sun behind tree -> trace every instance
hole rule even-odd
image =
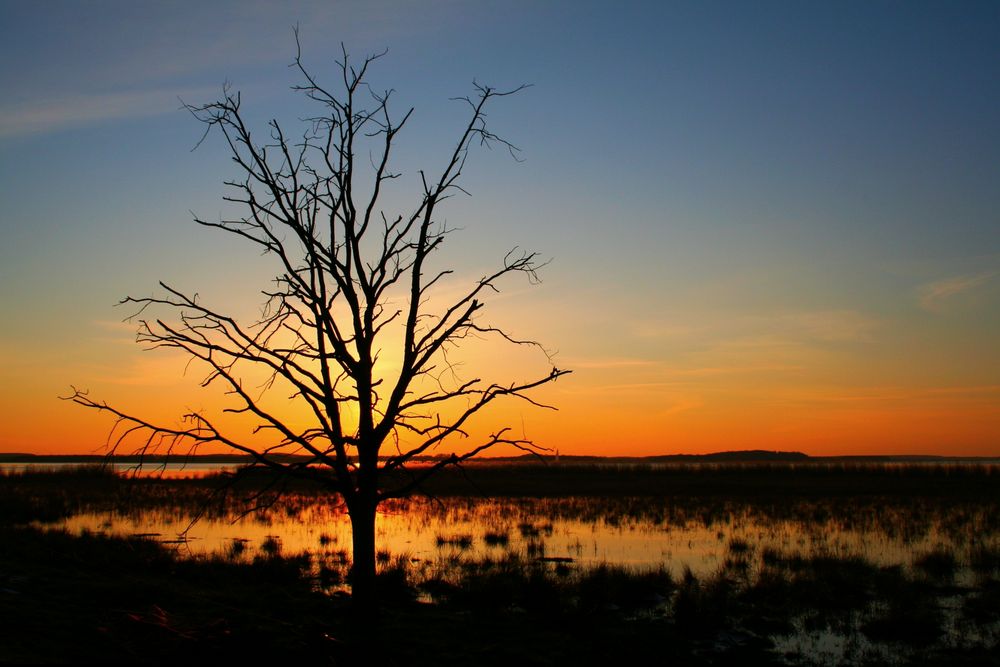
[[[143,433],[141,452],[192,451],[205,444],[221,444],[253,457],[253,466],[266,468],[278,475],[311,479],[343,495],[353,531],[352,592],[358,604],[371,605],[375,597],[375,514],[380,501],[412,494],[431,474],[502,444],[537,453],[539,446],[504,427],[460,450],[450,446],[451,438],[466,436],[470,420],[499,397],[517,397],[544,408],[527,393],[570,372],[553,366],[532,378],[516,380],[459,379],[447,358],[448,351],[469,337],[494,337],[509,345],[542,347],[479,321],[485,293],[496,291],[499,279],[518,273],[535,282],[538,254],[513,249],[492,269],[443,306],[431,307],[431,290],[453,271],[430,269],[427,259],[441,248],[450,230],[436,218],[441,202],[462,189],[459,182],[470,149],[475,143],[516,148],[487,129],[484,110],[491,101],[523,89],[503,91],[474,83],[475,95],[461,99],[469,106],[469,119],[436,179],[421,170],[422,193],[412,211],[390,215],[379,205],[385,183],[399,176],[390,169],[390,152],[413,109],[394,119],[389,108],[390,92],[376,93],[365,81],[369,66],[381,56],[368,57],[355,67],[344,50],[336,89],[325,87],[303,65],[299,48],[294,63],[305,82],[293,87],[321,107],[321,114],[308,119],[304,138],[290,139],[277,121],[270,121],[268,142],[260,144],[243,118],[240,95],[226,90],[220,101],[186,108],[211,131],[222,133],[241,176],[226,183],[235,192],[225,198],[244,207],[243,217],[233,220],[195,222],[236,235],[276,261],[279,267],[260,319],[248,325],[163,282],[164,296],[123,299],[138,308],[139,342],[154,347],[177,348],[209,368],[203,385],[221,385],[237,404],[226,410],[253,417],[256,431],[277,434],[266,446],[230,433],[214,415],[186,413],[182,427],[161,426],[77,391],[70,397],[75,403],[115,415],[119,430],[109,445],[113,454],[132,434]],[[263,398],[274,394],[298,405],[308,424],[293,424]],[[378,367],[379,354],[393,354],[395,371],[386,376]],[[450,452],[428,464],[407,467],[419,456],[441,452],[441,446]],[[266,375],[265,392],[250,389],[246,379]],[[146,313],[163,310],[174,319],[147,318]],[[362,144],[373,152],[358,156]]]

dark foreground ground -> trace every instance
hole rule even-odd
[[[737,665],[752,655],[756,662],[772,660],[762,645],[718,652],[709,641],[696,641],[656,618],[625,620],[619,612],[557,613],[557,607],[513,610],[495,606],[485,594],[481,601],[441,606],[415,603],[397,590],[371,628],[358,622],[347,599],[328,597],[314,591],[294,560],[280,559],[244,566],[199,562],[178,562],[152,542],[69,537],[7,528],[2,535],[5,546],[0,612],[3,623],[0,659],[7,663],[143,662],[148,663],[260,661],[355,665],[507,665],[606,664],[609,660],[641,660],[658,664],[713,662],[727,658]],[[710,651],[711,655],[699,659],[698,652]]]
[[[387,601],[373,623],[361,623],[346,597],[329,597],[315,591],[296,559],[273,558],[248,565],[178,560],[157,544],[144,540],[122,540],[5,528],[0,535],[6,548],[0,562],[3,574],[0,608],[3,627],[0,659],[7,663],[125,662],[162,663],[249,660],[255,663],[269,660],[351,665],[524,665],[600,664],[625,659],[657,664],[774,662],[765,642],[716,645],[713,633],[696,633],[653,616],[629,618],[618,609],[566,609],[557,586],[531,579],[483,582],[485,590],[469,592],[463,601],[442,605],[417,604],[395,581],[386,582]],[[488,590],[494,586],[533,587],[520,601],[528,607],[509,606],[510,591]]]
[[[977,589],[963,591],[953,578],[957,563],[944,553],[913,571],[878,567],[858,559],[764,557],[751,578],[747,545],[733,544],[725,566],[712,578],[674,580],[665,572],[636,573],[609,567],[570,577],[555,564],[524,561],[494,563],[466,571],[458,581],[438,582],[437,604],[421,603],[407,583],[405,566],[382,569],[383,605],[374,619],[358,617],[346,595],[327,595],[306,557],[273,555],[245,563],[224,559],[185,559],[152,540],[69,535],[30,528],[30,520],[55,518],[82,503],[117,502],[130,483],[102,475],[69,473],[0,478],[0,662],[13,663],[139,662],[143,663],[265,661],[346,665],[417,665],[808,664],[808,656],[783,655],[769,637],[791,632],[793,622],[835,628],[865,613],[862,634],[912,664],[1000,664],[988,641],[943,646],[937,641],[946,626],[941,600],[961,594],[964,601],[957,618],[973,635],[995,627],[1000,607],[1000,554],[985,548],[976,552]],[[492,469],[475,483],[489,492],[501,487],[527,495],[575,491],[585,495],[700,496],[709,505],[719,498],[783,506],[789,499],[818,496],[891,503],[910,503],[917,492],[946,505],[974,502],[997,505],[999,494],[994,473],[919,469],[906,476],[895,470],[791,473],[757,468],[737,472],[722,468],[685,475],[651,470],[604,472],[568,469],[556,473]],[[166,486],[169,495],[212,486],[213,482],[143,482],[147,487]],[[436,491],[445,496],[465,482],[445,478]],[[870,657],[869,664],[884,664],[885,652]],[[141,498],[164,498],[160,491]]]

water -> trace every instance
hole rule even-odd
[[[784,574],[790,581],[796,571],[792,559],[856,559],[887,570],[900,567],[915,586],[933,578],[937,605],[943,610],[942,636],[934,646],[982,645],[995,648],[1000,638],[1000,619],[971,627],[961,608],[984,591],[982,580],[994,581],[996,566],[975,567],[977,549],[1000,554],[1000,531],[993,501],[982,502],[974,495],[927,497],[898,493],[894,495],[843,495],[827,499],[740,500],[712,495],[681,497],[448,498],[438,501],[416,498],[384,503],[376,519],[381,568],[405,562],[408,582],[416,586],[437,579],[459,582],[466,564],[513,559],[522,564],[536,563],[571,577],[603,563],[636,570],[667,570],[678,583],[690,572],[701,582],[730,581],[732,586],[750,588],[772,563],[785,559]],[[238,504],[206,505],[210,492],[205,484],[143,483],[120,490],[101,501],[100,509],[86,506],[68,518],[45,526],[77,534],[140,535],[163,542],[185,557],[221,556],[239,562],[262,556],[306,554],[318,586],[330,592],[345,589],[351,546],[350,523],[342,504],[333,496],[290,494],[264,511],[248,512]],[[793,630],[773,637],[776,655],[787,656],[791,664],[898,664],[920,658],[916,648],[869,639],[862,630],[867,619],[878,618],[890,600],[883,596],[851,611],[846,617],[818,622],[811,612],[792,617]],[[921,566],[921,559],[934,552],[953,558],[954,572],[939,576]],[[215,470],[190,467],[176,472],[195,476]],[[670,599],[665,597],[660,613],[668,613]]]
[[[909,521],[902,511],[887,510],[864,521],[848,521],[831,513],[826,520],[815,521],[816,507],[803,507],[802,517],[776,518],[751,507],[734,507],[712,513],[651,506],[649,514],[632,516],[600,499],[449,499],[443,503],[414,499],[384,504],[376,519],[378,549],[419,561],[445,560],[456,555],[471,559],[492,558],[507,552],[530,558],[560,558],[584,567],[605,563],[644,569],[664,567],[679,578],[686,568],[701,578],[717,572],[734,541],[758,554],[768,551],[785,555],[859,557],[880,566],[911,565],[915,557],[940,547],[962,555],[973,544],[983,544],[982,527],[992,519],[964,509],[928,515],[917,512]],[[177,546],[192,555],[223,554],[235,540],[245,543],[244,557],[253,557],[269,538],[279,541],[284,554],[320,554],[351,550],[350,522],[342,506],[325,497],[293,496],[266,512],[196,518],[192,512],[170,507],[150,510],[83,512],[50,526],[77,534],[87,532],[122,536],[143,534]],[[998,536],[990,533],[987,546],[998,546]]]

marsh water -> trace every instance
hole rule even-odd
[[[526,480],[554,496],[486,494],[478,497],[443,494],[439,500],[420,497],[383,503],[377,517],[378,562],[384,572],[405,572],[405,580],[425,602],[435,602],[435,582],[450,582],[458,587],[470,573],[543,571],[561,581],[579,581],[606,565],[637,573],[664,573],[674,582],[646,613],[677,615],[678,596],[692,581],[711,609],[710,596],[725,590],[729,600],[783,590],[776,599],[804,590],[783,631],[770,633],[776,651],[794,664],[899,663],[918,658],[928,645],[939,648],[987,647],[990,652],[1000,644],[1000,618],[990,611],[1000,569],[1000,519],[993,468],[873,469],[710,468],[616,470],[619,478],[605,490],[574,495],[562,491],[607,481],[606,471],[589,468],[552,470],[498,469],[496,479],[477,478],[484,486],[509,489]],[[217,478],[185,481],[145,479],[121,485],[111,475],[98,493],[80,493],[62,518],[35,525],[76,534],[138,536],[161,542],[185,558],[219,558],[236,563],[282,556],[303,557],[318,587],[332,594],[346,590],[352,536],[346,510],[336,496],[320,493],[284,493],[275,502],[254,492],[216,497]],[[896,618],[905,629],[913,610],[934,619],[928,630],[904,629],[909,645],[877,638],[879,623]],[[164,470],[161,477],[198,477],[215,473],[216,467]],[[63,493],[57,483],[43,493]],[[810,608],[814,596],[825,600]]]
[[[741,549],[803,556],[858,557],[880,566],[911,566],[921,555],[942,550],[955,554],[959,564],[973,547],[1000,548],[1000,536],[993,529],[995,519],[986,512],[967,507],[927,509],[911,503],[905,507],[853,508],[833,501],[792,504],[764,511],[757,507],[726,503],[707,508],[676,507],[657,499],[539,498],[480,499],[451,498],[441,501],[414,499],[383,504],[376,520],[377,542],[385,560],[389,555],[427,564],[449,560],[494,558],[509,554],[587,567],[605,563],[641,569],[664,568],[678,578],[687,570],[700,577],[709,576],[720,568],[735,543]],[[51,525],[76,534],[87,532],[122,536],[141,535],[173,545],[191,555],[238,553],[242,559],[273,552],[347,555],[351,542],[350,522],[343,507],[328,497],[290,496],[268,510],[246,513],[237,509],[203,515],[177,507],[129,508],[113,511],[85,511]]]

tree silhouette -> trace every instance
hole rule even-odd
[[[355,600],[368,605],[375,596],[375,517],[380,501],[410,495],[432,474],[502,444],[537,453],[540,447],[504,428],[455,450],[452,440],[467,435],[471,419],[501,397],[515,397],[546,408],[527,393],[569,372],[552,367],[533,378],[502,382],[478,378],[458,379],[447,354],[469,337],[497,337],[505,344],[539,346],[479,320],[485,298],[509,274],[522,274],[534,283],[540,263],[537,254],[513,249],[500,263],[443,306],[432,307],[431,289],[452,275],[452,269],[431,269],[428,259],[442,248],[452,229],[438,221],[440,204],[461,190],[460,178],[473,145],[499,145],[516,156],[516,148],[487,129],[485,109],[494,100],[520,91],[524,86],[504,91],[474,83],[474,95],[461,98],[470,114],[436,179],[420,170],[421,191],[412,211],[389,215],[381,207],[386,184],[400,175],[390,170],[391,149],[414,109],[394,118],[389,107],[391,91],[377,92],[365,81],[369,66],[383,54],[368,57],[355,67],[344,49],[335,89],[324,86],[304,67],[299,47],[294,63],[304,82],[292,87],[321,108],[301,137],[290,138],[275,119],[269,122],[266,143],[256,141],[241,109],[241,95],[226,88],[220,101],[186,108],[210,131],[223,135],[239,174],[224,199],[240,205],[241,217],[216,222],[195,218],[196,223],[222,230],[258,247],[279,266],[259,319],[248,325],[161,281],[163,295],[122,300],[137,307],[138,341],[152,348],[177,348],[209,369],[202,386],[221,385],[236,403],[224,411],[251,416],[255,434],[274,434],[267,444],[237,437],[216,418],[199,411],[186,414],[180,426],[159,425],[75,390],[70,398],[78,404],[114,415],[118,419],[108,445],[112,454],[138,434],[141,453],[172,452],[217,442],[251,456],[253,466],[318,482],[343,496],[353,531],[352,589]],[[267,375],[262,391],[248,386],[247,377],[262,371]],[[289,421],[287,404],[297,404],[308,420]],[[378,359],[391,350],[394,364],[382,365]],[[432,452],[439,456],[416,465],[416,460]],[[280,391],[283,401],[264,400]]]

